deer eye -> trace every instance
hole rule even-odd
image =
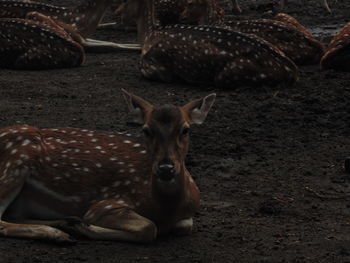
[[[145,136],[146,137],[150,137],[151,135],[150,129],[148,127],[144,127],[142,130]]]
[[[187,127],[185,127],[182,131],[182,135],[184,136],[188,136],[190,131],[191,130]]]

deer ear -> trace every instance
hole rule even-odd
[[[183,108],[188,115],[190,119],[191,123],[198,124],[202,124],[204,121],[214,102],[216,97],[216,96],[215,92],[203,98],[195,100],[183,106]]]
[[[133,117],[133,121],[138,124],[144,124],[147,113],[151,111],[153,107],[151,104],[140,97],[133,94],[127,92],[126,90],[122,89],[123,95],[128,106],[128,108]]]

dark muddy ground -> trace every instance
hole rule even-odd
[[[151,82],[142,78],[138,70],[138,53],[117,53],[113,54],[88,54],[85,65],[79,68],[36,72],[0,70],[0,127],[23,123],[45,127],[60,127],[69,126],[110,131],[129,131],[139,133],[138,128],[129,124],[129,117],[119,89],[124,88],[154,102],[167,102],[181,104],[212,92],[218,95],[216,103],[203,126],[193,128],[191,149],[187,163],[202,192],[202,207],[196,216],[193,235],[186,237],[173,237],[163,238],[149,245],[79,240],[77,245],[65,247],[34,241],[0,238],[0,262],[96,262],[100,263],[119,262],[250,262],[262,263],[285,262],[350,262],[350,176],[343,172],[343,159],[350,154],[350,105],[350,74],[330,71],[320,72],[317,66],[300,68],[300,80],[295,86],[288,88],[243,88],[222,91],[209,87],[193,87],[188,85]],[[327,25],[339,27],[350,19],[350,2],[330,0],[334,13],[328,14],[321,8],[318,0],[308,1],[291,0],[289,13],[308,26],[316,27]],[[260,17],[273,6],[271,0],[241,1],[244,11],[241,17]],[[135,40],[135,34],[105,30],[97,33],[95,38],[125,42]],[[320,199],[317,194],[340,198]],[[312,188],[315,192],[306,191]]]

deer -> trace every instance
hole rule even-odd
[[[87,37],[95,32],[107,9],[107,8],[117,0],[86,0],[79,5],[74,7],[66,7],[56,6],[39,2],[24,0],[0,0],[0,18],[20,18],[25,19],[28,14],[36,12],[38,15],[34,17],[39,17],[43,15],[51,19],[70,34],[74,40],[82,45],[87,51],[96,52],[107,52],[117,50],[140,50],[139,44],[121,44],[105,41],[90,39]]]
[[[238,0],[232,0],[233,4],[233,11],[241,13],[242,12],[242,8],[241,10]],[[320,0],[321,5],[323,6],[328,13],[330,13],[332,12],[328,4],[328,1],[326,0]],[[286,9],[288,1],[286,0],[280,0],[280,6],[282,10]]]
[[[347,23],[340,31],[338,34],[336,34],[327,48],[325,53],[321,60],[320,65],[321,69],[324,70],[328,69],[332,69],[340,71],[350,71],[349,63],[350,53],[350,23]]]
[[[180,25],[174,25],[158,26],[154,24],[154,4],[152,0],[129,0],[129,4],[133,5],[138,12],[137,16],[138,37],[142,47],[140,66],[141,73],[145,78],[167,82],[177,81],[178,80],[192,84],[205,84],[231,88],[244,85],[252,86],[257,85],[291,85],[297,80],[297,66],[279,50],[267,42],[257,37],[227,29],[208,26]]]
[[[85,53],[84,49],[80,44],[73,40],[71,36],[51,19],[41,15],[35,14],[31,14],[32,18],[36,17],[35,20],[29,18],[25,19],[13,18],[0,18],[0,67],[16,69],[47,69],[73,67],[79,66],[85,61]]]
[[[186,4],[186,0],[156,0],[155,3],[155,7],[157,11],[157,16],[156,18],[157,22],[163,25],[180,23],[180,18],[181,14],[185,8]],[[114,10],[114,14],[118,17],[120,17],[121,23],[119,24],[127,29],[132,28],[136,25],[136,15],[137,17],[136,11],[133,6],[128,3],[128,1],[124,1]],[[109,23],[104,26],[108,27],[110,25],[115,25],[118,23]]]
[[[307,29],[303,30],[299,29],[303,26],[299,23],[299,28],[275,19],[259,19],[255,20],[235,21],[227,21],[223,24],[234,30],[249,34],[253,34],[267,41],[279,49],[294,62],[298,65],[309,65],[318,64],[324,53],[325,49],[324,45],[311,34]],[[278,14],[278,18],[282,16],[282,14]],[[283,16],[288,16],[290,15],[283,14]]]
[[[221,6],[218,0],[156,0],[155,3],[156,14],[157,16],[156,18],[161,25],[176,24],[182,23],[187,24],[197,23],[202,18],[203,18],[202,14],[206,10],[210,8],[210,11],[213,12],[216,17],[216,21],[220,19],[220,20],[224,20],[225,11]],[[129,26],[134,24],[136,15],[134,11],[132,5],[128,5],[128,1],[125,1],[116,8],[114,12],[116,15],[121,17],[122,25]],[[196,8],[189,8],[187,7],[195,4]],[[117,24],[115,22],[110,24],[106,24],[106,26]],[[189,13],[183,14],[184,12],[188,12],[193,10],[193,13]],[[235,5],[235,0],[231,0],[233,5]],[[203,9],[201,10],[199,9],[199,5]]]
[[[187,20],[186,17],[192,18],[199,25],[212,25],[218,27],[228,28],[232,30],[255,35],[267,41],[282,51],[294,62],[298,65],[318,64],[324,52],[325,48],[323,44],[312,36],[313,35],[294,18],[286,14],[278,13],[274,19],[261,19],[237,21],[237,20],[226,21],[223,19],[224,15],[218,15],[218,9],[216,0],[187,0],[188,4],[182,14],[182,19]]]
[[[193,217],[199,206],[200,194],[197,186],[185,165],[185,160],[189,146],[190,125],[203,123],[215,100],[214,93],[203,98],[194,100],[182,106],[168,105],[153,105],[140,97],[126,91],[122,90],[126,102],[134,122],[142,125],[143,138],[138,138],[124,133],[113,134],[85,129],[73,128],[51,128],[43,129],[25,125],[8,127],[0,130],[0,236],[5,237],[27,238],[69,243],[73,241],[70,231],[95,240],[108,240],[138,242],[151,242],[161,235],[187,235],[191,233],[193,225]]]

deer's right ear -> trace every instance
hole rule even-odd
[[[123,95],[125,99],[128,106],[128,108],[133,117],[133,121],[138,124],[144,124],[147,113],[151,111],[153,107],[151,104],[140,97],[130,93],[123,89],[122,88]]]
[[[215,92],[203,98],[195,100],[183,106],[183,108],[188,115],[190,120],[190,123],[198,124],[202,124],[204,121],[214,102],[216,97],[216,96]]]

